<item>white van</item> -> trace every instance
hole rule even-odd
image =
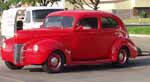
[[[1,20],[1,36],[6,37],[4,38],[9,38],[14,36],[14,32],[21,29],[26,29],[39,28],[41,24],[43,21],[43,20],[47,14],[52,12],[57,11],[64,10],[63,8],[59,8],[43,7],[28,7],[26,8],[16,8],[10,9],[3,11],[3,12]]]

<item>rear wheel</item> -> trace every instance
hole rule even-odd
[[[64,67],[65,62],[65,58],[63,54],[61,52],[57,51],[56,51],[51,54],[50,55],[47,60],[43,65],[43,69],[45,72],[52,73],[57,73],[62,71]]]
[[[13,70],[18,70],[23,68],[25,66],[17,66],[12,63],[5,61],[5,65],[10,69]]]
[[[127,65],[127,64],[129,60],[129,53],[128,49],[124,48],[121,48],[119,51],[117,59],[117,62],[114,63],[115,66],[120,67]]]

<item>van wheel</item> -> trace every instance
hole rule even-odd
[[[13,70],[18,70],[23,68],[25,66],[17,66],[12,63],[5,61],[5,65],[10,69]]]
[[[47,60],[43,65],[42,67],[45,72],[50,73],[57,73],[62,71],[64,67],[65,61],[64,55],[60,52],[59,51],[55,51],[57,52],[53,52],[52,55],[51,53]]]
[[[125,64],[126,66],[129,60],[129,51],[125,48],[121,48],[119,51],[117,59],[117,62],[114,63],[114,66],[121,67],[125,66]]]

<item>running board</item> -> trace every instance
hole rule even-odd
[[[90,65],[97,64],[110,63],[112,62],[112,59],[104,59],[102,60],[101,58],[100,60],[96,60],[88,61],[73,61],[72,64],[75,65]]]

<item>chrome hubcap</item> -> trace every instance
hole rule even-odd
[[[54,67],[55,66],[57,65],[59,61],[58,58],[54,57],[52,58],[51,59],[51,63]]]
[[[120,62],[122,59],[123,61],[124,56],[121,52],[119,55]]]
[[[127,59],[127,55],[126,52],[121,52],[119,55],[119,60],[121,64],[124,64],[125,63]]]

